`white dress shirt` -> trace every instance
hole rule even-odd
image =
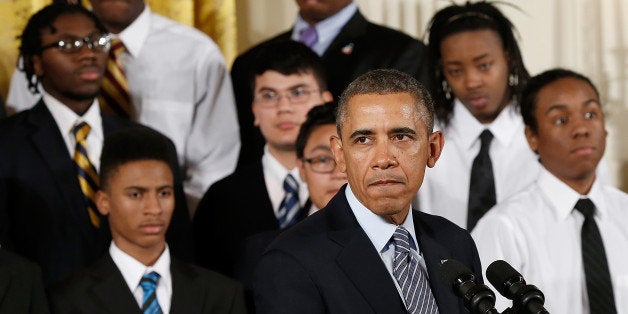
[[[69,154],[70,160],[74,158],[76,139],[72,129],[81,122],[85,122],[89,125],[91,129],[86,138],[86,148],[88,155],[90,161],[98,171],[100,167],[100,158],[104,140],[102,121],[98,100],[94,100],[87,111],[81,117],[68,107],[52,96],[44,91],[42,91],[44,103],[52,115],[57,125],[65,143]]]
[[[378,252],[396,287],[401,298],[406,303],[401,289],[393,273],[393,264],[395,247],[391,239],[398,226],[387,221],[383,218],[370,210],[361,203],[352,192],[350,185],[347,185],[345,193],[348,203],[360,226],[365,232],[375,248]],[[424,270],[424,274],[427,278],[427,269],[423,258],[420,252],[420,248],[417,240],[413,220],[412,208],[411,207],[405,220],[401,225],[408,231],[411,237],[411,253],[416,257],[419,262],[419,266]]]
[[[345,25],[358,10],[357,5],[352,2],[335,14],[317,23],[315,26],[317,32],[318,40],[311,48],[317,55],[322,56],[329,47],[332,42],[340,32]],[[300,33],[306,28],[310,26],[307,22],[304,21],[300,15],[298,15],[290,38],[296,41],[299,41]]]
[[[174,142],[184,177],[184,188],[191,212],[195,210],[197,203],[211,184],[232,173],[236,165],[240,147],[239,130],[230,76],[219,48],[208,36],[198,30],[166,18],[151,11],[147,4],[144,10],[135,21],[118,35],[128,50],[120,56],[124,65],[132,100],[138,114],[138,121],[163,133]],[[18,111],[31,108],[39,97],[30,93],[24,73],[17,71],[14,75],[22,76],[22,80],[12,78],[9,94],[10,107]]]
[[[581,229],[584,219],[581,213],[574,209],[576,203],[582,196],[543,168],[540,173],[538,180],[519,193],[496,206],[479,221],[472,234],[477,246],[484,270],[495,260],[505,260],[523,275],[527,283],[537,286],[545,295],[545,308],[551,313],[589,314],[581,250]],[[625,264],[628,259],[628,195],[608,185],[604,185],[600,180],[596,180],[587,196],[596,206],[595,220],[599,228],[606,252],[612,283],[618,313],[628,313],[628,269]],[[497,309],[501,311],[513,303],[500,296],[497,303]]]
[[[143,275],[147,274],[154,271],[158,273],[160,277],[156,287],[156,297],[163,314],[170,312],[172,293],[172,279],[170,269],[170,255],[168,246],[166,245],[165,249],[153,266],[146,266],[118,248],[112,240],[109,250],[112,259],[119,270],[138,304],[140,308],[142,307],[143,291],[142,287],[139,285]]]
[[[286,169],[268,150],[268,145],[265,145],[262,160],[263,173],[268,195],[269,195],[275,216],[279,219],[279,207],[286,193],[283,187],[284,180],[288,174],[291,174],[299,185],[299,189],[298,191],[300,208],[303,208],[308,199],[309,195],[306,183],[302,181],[297,166],[290,170]]]
[[[489,129],[494,136],[490,146],[489,154],[492,162],[495,183],[496,199],[498,203],[519,191],[534,181],[538,174],[540,167],[537,157],[530,149],[525,137],[523,120],[513,103],[508,104],[492,123],[483,125],[476,119],[460,101],[456,100],[454,106],[453,115],[449,125],[442,130],[445,139],[442,153],[434,168],[427,168],[423,183],[418,193],[418,206],[421,211],[442,216],[466,229],[468,207],[469,187],[472,164],[480,149],[481,144],[479,136],[483,130]]]

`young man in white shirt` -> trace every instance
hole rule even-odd
[[[530,147],[538,155],[542,168],[535,182],[519,193],[499,204],[482,218],[472,233],[485,269],[493,260],[504,259],[521,273],[528,283],[536,285],[545,294],[545,308],[552,313],[625,313],[628,309],[628,272],[625,267],[628,254],[626,247],[628,240],[625,224],[628,219],[628,195],[604,183],[595,171],[604,153],[607,133],[605,128],[603,112],[598,91],[588,78],[569,70],[553,69],[531,78],[522,94],[521,111],[526,126],[525,134]],[[500,297],[496,307],[501,310],[511,303]],[[597,229],[597,240],[592,242],[592,228]],[[586,213],[587,202],[592,213]]]
[[[100,178],[102,185],[96,196],[96,203],[101,214],[107,217],[113,240],[107,254],[91,266],[51,289],[50,300],[53,312],[60,313],[76,312],[85,313],[117,312],[126,313],[141,311],[145,313],[245,313],[242,287],[237,283],[218,274],[182,262],[171,256],[165,237],[175,205],[173,175],[175,170],[171,166],[176,163],[168,147],[169,139],[157,132],[149,129],[131,129],[113,133],[106,138],[103,149]]]

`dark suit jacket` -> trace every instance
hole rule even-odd
[[[93,265],[73,275],[65,281],[52,287],[49,292],[52,313],[107,313],[111,314],[132,313],[141,314],[141,311],[122,275],[108,253]],[[201,313],[219,314],[224,313],[246,313],[244,306],[242,287],[236,282],[221,275],[184,263],[172,257],[171,266],[172,284],[173,288],[170,313],[176,314]]]
[[[415,77],[422,83],[427,83],[426,47],[423,43],[401,32],[368,22],[358,10],[341,30],[321,57],[327,73],[328,87],[336,100],[348,84],[360,75],[377,68],[391,68],[405,72]],[[251,79],[251,72],[256,56],[265,44],[290,39],[292,30],[290,30],[264,42],[252,48],[236,58],[233,64],[231,73],[239,120],[241,140],[242,141],[239,166],[256,160],[261,156],[264,140],[257,128],[253,126]]]
[[[54,119],[44,103],[40,101],[36,106],[0,122],[0,202],[0,244],[38,263],[42,269],[45,285],[61,279],[74,271],[90,264],[104,254],[110,242],[109,228],[105,222],[99,229],[93,228],[89,219],[73,162],[68,153],[65,143]],[[168,236],[174,254],[190,261],[192,253],[190,223],[179,174],[175,173],[177,207],[174,212]],[[115,130],[130,127],[141,127],[138,124],[103,114],[102,121],[105,135]],[[174,144],[171,152],[176,155]]]
[[[254,288],[257,313],[387,313],[407,313],[391,276],[369,238],[359,225],[347,202],[343,188],[326,207],[280,235],[269,247],[259,263],[255,273]],[[481,267],[476,247],[469,233],[444,218],[414,211],[413,215],[416,234],[426,265],[432,291],[436,299],[440,313],[468,313],[462,301],[454,295],[449,284],[445,283],[440,272],[440,260],[452,258],[462,262],[481,278]]]
[[[41,270],[37,265],[19,256],[13,254],[3,249],[0,249],[0,314],[30,313],[34,314],[39,313],[45,314],[49,312],[41,276]]]
[[[266,231],[279,229],[279,223],[275,216],[265,183],[261,160],[257,162],[238,169],[231,175],[213,184],[203,197],[198,207],[193,221],[194,229],[196,260],[198,264],[204,267],[215,270],[229,276],[234,276],[234,264],[242,251],[241,248],[245,239],[249,236]],[[310,206],[308,201],[299,214],[299,220],[305,217]]]

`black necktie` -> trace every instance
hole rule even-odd
[[[471,172],[468,207],[467,230],[471,231],[479,220],[490,208],[496,204],[496,198],[495,185],[492,164],[489,154],[490,144],[493,138],[493,134],[487,129],[480,134],[481,146],[479,153],[474,159]]]
[[[586,281],[587,292],[589,301],[590,313],[600,314],[611,313],[617,313],[614,302],[613,292],[608,265],[603,242],[597,225],[594,219],[595,206],[589,198],[580,199],[574,207],[583,214],[584,220],[581,231],[582,251],[583,263]]]

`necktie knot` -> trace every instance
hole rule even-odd
[[[140,285],[145,293],[152,291],[155,289],[158,282],[160,278],[160,276],[157,272],[153,271],[153,272],[148,273],[143,276],[140,282]]]
[[[576,210],[577,210],[582,213],[585,218],[586,219],[592,219],[595,211],[595,206],[591,200],[587,198],[582,198],[584,199],[579,199],[575,206]]]
[[[111,40],[110,53],[111,55],[116,58],[123,52],[124,52],[125,48],[124,43],[118,38],[114,38]]]
[[[309,26],[301,31],[300,34],[299,41],[306,45],[306,46],[311,47],[318,41],[318,35],[315,27],[313,26]]]
[[[392,237],[392,240],[395,246],[395,249],[396,253],[409,253],[411,249],[410,240],[410,235],[408,231],[403,226],[399,226],[395,231]]]
[[[283,188],[285,192],[285,195],[280,205],[278,212],[278,217],[280,228],[284,228],[296,223],[299,210],[300,210],[299,197],[298,193],[299,189],[299,185],[295,178],[290,174],[288,174],[285,179],[283,183]]]
[[[288,174],[285,179],[283,185],[284,191],[287,193],[298,193],[299,188],[298,183],[295,179],[291,174]]]
[[[75,137],[76,141],[79,142],[84,141],[91,130],[91,127],[85,122],[80,122],[80,123],[76,125],[72,128],[72,132]]]
[[[481,136],[479,136],[481,143],[481,150],[488,150],[490,147],[490,145],[494,137],[490,130],[486,129],[479,135]]]

